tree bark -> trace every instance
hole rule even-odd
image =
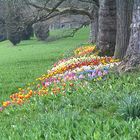
[[[133,15],[133,17],[131,27],[131,34],[129,43],[127,51],[125,57],[123,61],[120,65],[119,67],[119,71],[124,71],[124,72],[133,70],[139,68],[140,68],[140,0],[134,0]]]
[[[92,43],[96,43],[97,42],[98,30],[98,14],[99,10],[98,7],[94,7],[92,11],[91,10],[91,15],[94,17],[90,19],[90,31],[89,42]]]
[[[99,18],[99,30],[98,37],[97,46],[100,50],[101,51],[101,55],[109,55],[113,56],[114,54],[115,47],[116,41],[116,1],[114,0],[100,0]]]
[[[114,57],[119,59],[122,60],[125,55],[129,42],[130,36],[130,26],[132,19],[133,4],[133,0],[116,0],[117,4],[117,30],[116,41],[116,45],[115,50]]]

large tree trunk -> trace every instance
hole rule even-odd
[[[89,42],[92,43],[96,43],[97,42],[98,30],[98,11],[99,13],[98,7],[94,7],[91,13],[91,15],[94,17],[90,19],[91,23],[90,24],[90,31]]]
[[[116,40],[115,55],[114,53],[115,58],[121,59],[122,60],[125,54],[129,43],[130,35],[130,26],[132,19],[133,2],[133,0],[116,0],[117,4],[117,31]]]
[[[97,46],[100,50],[101,51],[101,55],[114,55],[115,46],[116,42],[116,0],[100,0],[99,18],[99,28],[98,39]]]
[[[133,17],[131,27],[131,34],[128,48],[126,54],[125,58],[124,59],[119,68],[119,70],[124,71],[130,71],[132,70],[140,67],[140,0],[134,0],[133,15]]]

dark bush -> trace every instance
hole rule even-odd
[[[6,40],[7,36],[6,38],[6,30],[4,24],[0,24],[0,42]]]
[[[29,40],[33,35],[33,29],[31,25],[28,25],[21,33],[21,40]]]
[[[38,40],[43,40],[44,41],[45,39],[46,41],[49,36],[49,25],[45,22],[40,22],[35,24],[34,25],[33,27],[35,35],[36,36]]]
[[[9,40],[9,42],[10,40],[12,44],[15,45],[19,43],[20,43],[21,40],[19,34],[14,35],[16,34],[12,35],[11,33],[8,38]]]

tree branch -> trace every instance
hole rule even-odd
[[[70,8],[58,8],[60,4],[59,2],[54,8],[43,7],[30,2],[28,2],[29,5],[35,8],[44,10],[50,13],[48,13],[48,14],[39,18],[38,20],[42,20],[41,21],[49,19],[59,15],[63,15],[69,13],[67,14],[78,15],[85,15],[89,17],[91,20],[92,16],[90,13],[91,12],[89,12],[84,9],[79,9],[68,7]],[[65,1],[66,0],[64,0],[60,2],[62,3],[61,4]]]

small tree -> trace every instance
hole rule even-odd
[[[20,38],[20,34],[19,36],[20,32],[20,25],[19,27],[20,23],[20,17],[21,19],[20,14],[20,9],[16,7],[15,9],[14,7],[14,3],[12,3],[9,1],[8,0],[6,4],[7,12],[6,25],[7,35],[7,39],[9,39],[13,44],[14,45],[15,45],[19,43],[21,39]]]
[[[30,38],[33,34],[33,30],[32,25],[29,21],[30,17],[30,13],[29,9],[31,9],[23,2],[25,1],[19,0],[5,0],[7,1],[3,1],[4,13],[4,20],[6,29],[7,39],[9,39],[13,44],[14,45],[18,44],[21,40],[25,40],[30,39]]]

